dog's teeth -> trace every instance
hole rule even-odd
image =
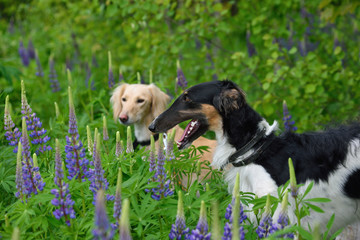
[[[192,131],[193,127],[190,127],[189,130]]]
[[[186,132],[189,134],[190,134],[190,131]]]
[[[191,127],[194,127],[196,123],[197,122],[192,122],[191,125]]]

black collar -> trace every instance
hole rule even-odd
[[[135,148],[139,145],[143,146],[147,146],[150,145],[150,140],[144,141],[137,141],[136,137],[133,143],[133,149],[137,149]],[[159,134],[154,134],[153,137],[154,135],[154,139],[156,142],[159,138]]]
[[[245,145],[230,156],[228,162],[232,164],[234,167],[238,167],[245,166],[255,161],[264,151],[272,142],[272,140],[268,139],[264,141],[266,137],[266,130],[265,128],[260,131],[258,131],[250,141]],[[246,153],[253,148],[253,153],[239,161],[237,161],[238,158]]]

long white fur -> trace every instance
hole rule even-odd
[[[314,227],[315,224],[319,224],[322,231],[326,230],[326,224],[334,212],[335,214],[335,221],[332,229],[337,229],[360,219],[360,210],[353,211],[359,207],[360,201],[349,198],[342,191],[343,185],[347,179],[352,173],[352,169],[360,169],[360,162],[357,156],[360,154],[360,139],[355,139],[349,143],[348,154],[343,165],[340,165],[338,169],[330,175],[328,181],[320,181],[314,184],[312,191],[307,195],[306,199],[315,198],[328,198],[332,201],[328,203],[311,203],[316,205],[323,209],[326,213],[319,213],[312,211],[310,215],[302,219],[302,225]],[[228,184],[228,191],[231,193],[235,184],[236,174],[239,173],[240,179],[240,190],[244,192],[252,192],[261,197],[270,194],[277,197],[277,185],[270,175],[262,166],[253,163],[243,167],[238,167],[228,166],[225,170],[225,180]],[[221,129],[215,132],[218,144],[214,154],[212,166],[216,168],[222,167],[227,161],[230,155],[237,150],[229,144],[227,138]],[[265,126],[267,135],[276,130],[278,126],[277,122],[270,126],[265,119],[258,124],[261,131]],[[292,208],[296,207],[293,198],[289,197],[291,207],[289,210],[289,218],[292,223],[296,223],[296,217]],[[308,181],[298,190],[301,195],[312,181]],[[280,207],[278,207],[274,214],[274,219],[277,219],[280,213]],[[240,159],[244,156],[239,156]]]

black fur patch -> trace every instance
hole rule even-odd
[[[360,197],[360,169],[357,169],[349,176],[345,184],[343,189],[346,195],[352,198],[356,198],[359,199]]]

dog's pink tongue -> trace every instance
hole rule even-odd
[[[191,120],[187,126],[186,127],[180,139],[177,141],[178,147],[182,144],[185,139],[186,138],[187,138],[192,131],[193,129],[197,124],[197,120]]]

